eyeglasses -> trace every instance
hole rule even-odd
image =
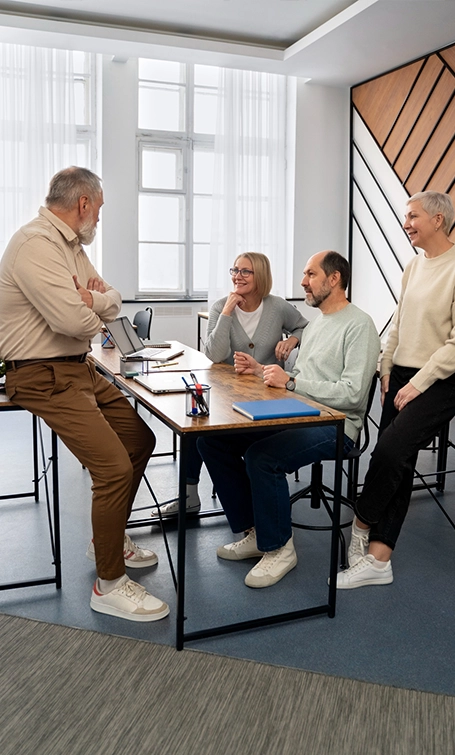
[[[229,272],[232,277],[233,277],[239,274],[244,278],[248,278],[250,275],[254,274],[254,271],[247,269],[230,268]]]

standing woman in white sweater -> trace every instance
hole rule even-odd
[[[408,200],[404,228],[413,247],[423,250],[409,263],[404,271],[400,298],[381,361],[381,399],[383,407],[378,439],[361,494],[356,504],[351,540],[348,553],[350,568],[338,575],[337,587],[347,589],[367,585],[392,583],[393,576],[390,558],[408,510],[413,484],[414,472],[418,451],[427,446],[438,432],[455,414],[455,247],[448,237],[454,221],[454,208],[449,195],[427,190],[414,195]]]

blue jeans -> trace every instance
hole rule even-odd
[[[264,552],[272,551],[284,546],[291,536],[291,512],[287,474],[316,461],[336,458],[336,428],[332,426],[282,430],[198,438],[197,447],[206,465],[233,532],[240,533],[255,525],[258,548]],[[353,441],[344,435],[345,455],[353,446]]]

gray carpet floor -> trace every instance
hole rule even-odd
[[[455,754],[455,698],[371,684],[189,650],[178,653],[174,648],[0,614],[2,657],[0,669],[0,750],[3,755],[112,755],[120,753],[175,755],[249,754],[254,755],[450,755]]]

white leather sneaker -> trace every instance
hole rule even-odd
[[[186,513],[198,513],[201,508],[201,503],[198,491],[198,486],[188,484],[186,490],[187,494],[186,505]],[[178,516],[179,502],[177,497],[177,499],[167,504],[160,506],[161,516]],[[157,507],[153,507],[151,510],[151,516],[155,518],[159,516]]]
[[[170,610],[168,605],[146,591],[144,587],[129,579],[127,575],[123,575],[113,590],[106,594],[102,594],[99,588],[98,580],[95,581],[90,602],[90,606],[94,611],[138,622],[149,622],[159,620],[167,616]]]
[[[124,535],[124,548],[123,553],[125,566],[132,568],[144,568],[156,565],[158,562],[158,556],[152,551],[148,549],[144,549],[135,544],[127,534]],[[86,553],[87,558],[92,561],[96,561],[95,554],[95,550],[93,540],[91,540]]]
[[[393,583],[393,574],[391,561],[385,562],[384,567],[379,567],[375,566],[375,559],[370,553],[363,557],[353,566],[337,574],[337,589],[351,589],[363,586],[374,585],[383,585]]]
[[[256,534],[255,530],[253,527],[245,537],[240,540],[221,546],[217,550],[217,557],[227,560],[241,560],[250,558],[263,556],[263,552],[259,551],[257,547]]]
[[[292,536],[285,545],[277,550],[265,553],[262,558],[245,577],[245,584],[250,587],[257,588],[261,588],[271,586],[279,581],[291,570],[297,565],[297,557],[293,543],[293,538]]]

